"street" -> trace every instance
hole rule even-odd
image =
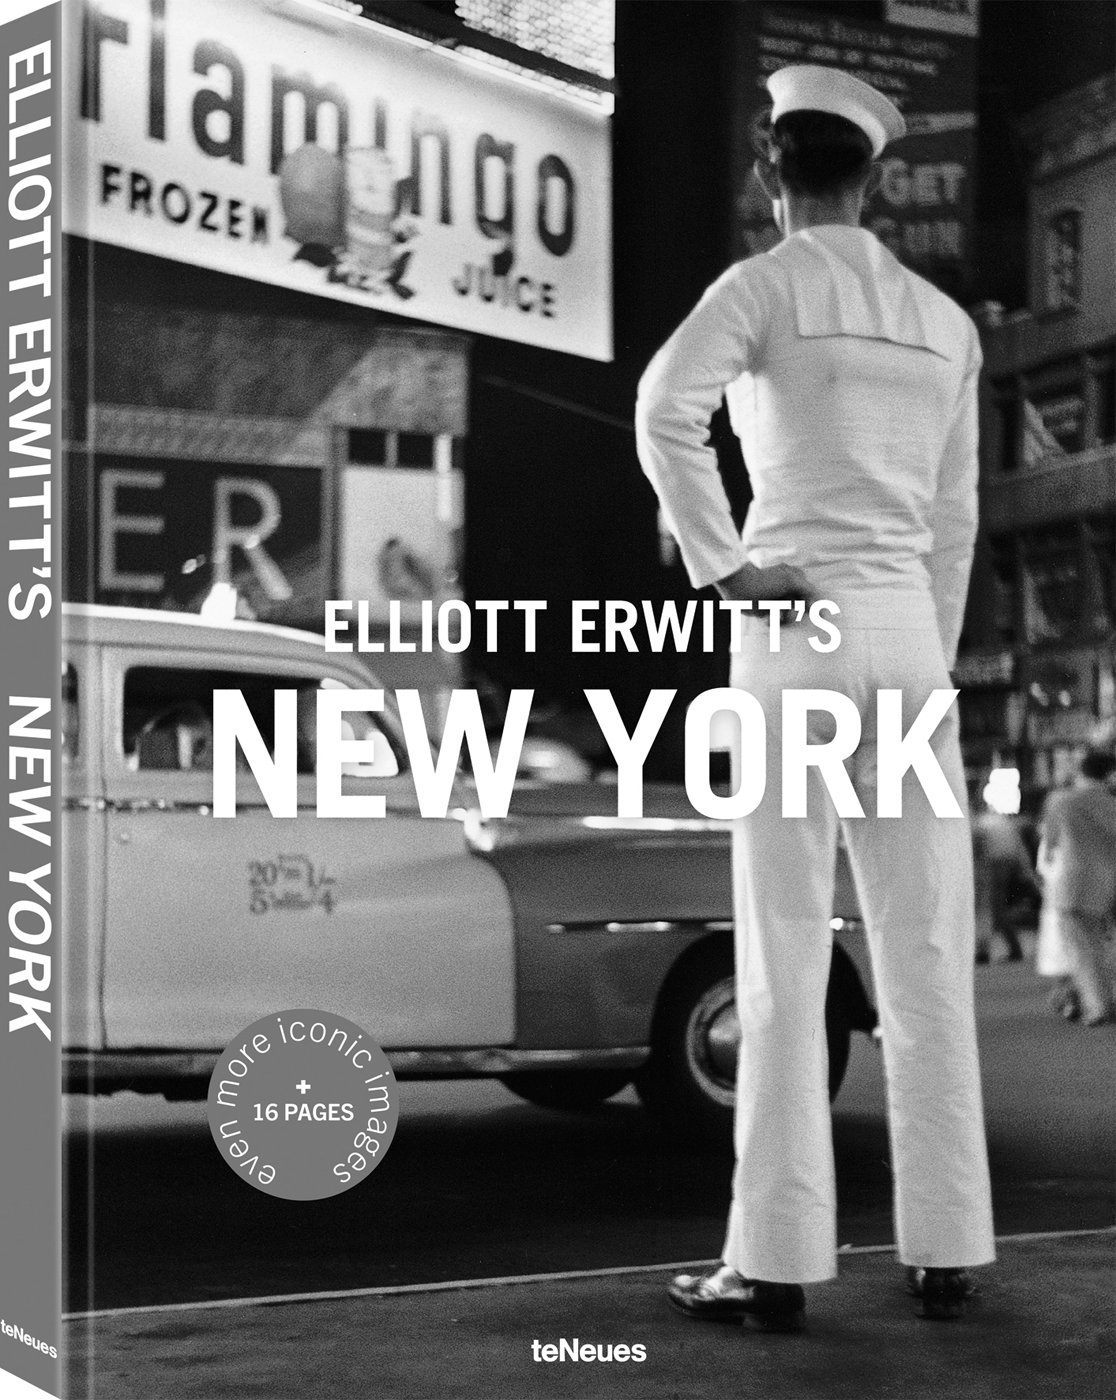
[[[273,1199],[239,1181],[220,1159],[205,1124],[204,1106],[125,1094],[102,1100],[65,1099],[70,1257],[66,1310],[73,1311],[713,1259],[720,1252],[731,1159],[686,1145],[684,1123],[672,1135],[653,1124],[630,1089],[592,1114],[554,1113],[523,1104],[496,1082],[402,1083],[400,1125],[391,1151],[369,1181],[335,1198],[307,1204]],[[1110,1110],[1114,1030],[1084,1030],[1057,1020],[1045,1007],[1045,989],[1027,965],[1000,964],[976,969],[986,1101],[998,1235],[1105,1227],[1112,1223],[1116,1123]],[[875,1045],[858,1035],[834,1117],[842,1246],[885,1244],[892,1238],[882,1067]]]

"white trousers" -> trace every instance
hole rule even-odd
[[[1113,932],[1108,913],[1076,910],[1057,910],[1056,916],[1068,959],[1070,973],[1079,996],[1082,1016],[1087,1023],[1112,1015],[1114,999],[1114,985]]]
[[[851,697],[862,718],[862,739],[847,766],[865,815],[842,822],[867,933],[883,1034],[898,1253],[906,1265],[965,1268],[995,1258],[973,1002],[974,896],[969,819],[937,817],[915,775],[904,778],[902,818],[875,817],[876,695],[882,687],[902,690],[904,734],[932,690],[950,685],[936,629],[907,630],[897,618],[894,628],[844,629],[839,649],[821,656],[808,646],[809,628],[783,628],[781,651],[771,654],[766,625],[752,624],[733,663],[732,682],[756,695],[767,717],[767,789],[755,813],[735,823],[733,846],[737,992],[741,1034],[735,1122],[736,1162],[724,1260],[744,1276],[779,1282],[813,1283],[836,1275],[835,1177],[828,1096],[824,1008],[831,953],[835,855],[839,820],[818,770],[809,769],[807,817],[781,816],[781,697],[784,689],[830,689]],[[935,731],[932,747],[964,814],[967,806],[955,705]],[[820,711],[811,718],[810,741],[821,744],[833,736],[833,719]]]

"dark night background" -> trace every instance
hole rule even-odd
[[[654,497],[636,461],[631,423],[636,384],[650,356],[734,255],[731,104],[739,87],[730,28],[747,8],[727,0],[620,0],[616,8],[616,108],[613,120],[613,231],[615,361],[607,365],[482,336],[473,337],[471,423],[463,454],[467,494],[463,592],[471,598],[543,598],[550,604],[537,655],[519,657],[510,645],[483,659],[490,678],[503,686],[532,685],[543,701],[575,702],[588,685],[612,688],[623,713],[639,712],[648,686],[677,686],[685,696],[722,681],[718,663],[700,654],[570,655],[567,605],[571,598],[686,598],[691,591],[683,569],[659,564]],[[1048,99],[1111,69],[1116,42],[1116,9],[1105,0],[987,0],[981,7],[975,219],[969,306],[988,299],[1019,308],[1025,300],[1027,155],[1018,130],[1018,119]],[[261,317],[295,316],[329,324],[342,340],[367,334],[376,324],[375,313],[104,245],[95,245],[97,287],[142,316],[145,307],[209,306]],[[714,431],[733,505],[742,511],[749,494],[734,438],[716,419]],[[70,239],[71,322],[85,315],[90,246]],[[851,20],[882,20],[884,7],[875,0],[836,0],[803,7]],[[70,404],[77,413],[98,394],[79,353],[70,367]],[[667,743],[659,760],[668,776],[678,755]]]
[[[656,556],[654,496],[639,470],[629,425],[638,377],[655,350],[732,258],[730,128],[733,46],[722,39],[733,3],[621,2],[617,5],[617,100],[614,128],[615,363],[605,367],[479,337],[475,343],[471,437],[466,450],[468,509],[466,577],[469,596],[548,597],[554,620],[569,615],[564,603],[570,597],[662,598],[692,593],[681,566],[663,571]],[[1116,41],[1116,9],[1101,0],[990,0],[981,6],[974,251],[970,304],[992,298],[1013,309],[1025,301],[1026,156],[1015,124],[1040,103],[1111,69]],[[502,651],[503,680],[575,697],[582,686],[605,686],[637,710],[648,685],[674,685],[687,692],[722,682],[715,665],[702,656],[570,656],[564,633],[553,635],[550,652],[521,662]],[[724,422],[713,426],[734,505],[746,505],[747,489],[735,443]],[[881,20],[883,5],[853,1],[806,7],[848,19]],[[570,402],[562,408],[511,392],[498,379]],[[578,414],[572,405],[611,416],[614,425]]]

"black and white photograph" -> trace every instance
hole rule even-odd
[[[1116,1217],[1116,5],[1091,0],[4,0],[0,21],[8,88],[4,288],[8,353],[8,534],[0,627],[7,695],[8,1021],[0,1067],[0,1396],[105,1400],[534,1400],[754,1396],[769,1400],[1103,1400],[1116,1387]]]

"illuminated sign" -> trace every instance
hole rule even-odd
[[[66,129],[70,130],[66,230],[154,255],[431,322],[603,360],[611,359],[610,132],[603,114],[479,64],[306,0],[89,0],[68,48]]]
[[[744,83],[742,150],[770,112],[771,100],[764,83],[771,72],[790,64],[817,64],[844,69],[885,93],[903,111],[909,134],[883,152],[881,186],[867,206],[864,223],[904,262],[955,294],[963,290],[968,265],[975,153],[976,45],[974,39],[955,33],[928,33],[898,25],[846,20],[802,7],[757,6],[743,57]],[[745,183],[738,202],[743,218],[744,253],[763,251],[779,239],[771,220],[770,204],[749,171],[750,159],[741,163]]]
[[[71,460],[68,474],[72,517],[92,521],[92,561],[85,559],[81,540],[71,540],[70,595],[94,601],[198,612],[216,585],[235,590],[253,616],[280,622],[320,622],[322,601],[329,593],[330,550],[329,541],[328,473],[319,468],[161,459],[150,461],[100,454],[92,459]]]
[[[977,37],[979,23],[978,0],[885,0],[885,18],[890,22]]]

